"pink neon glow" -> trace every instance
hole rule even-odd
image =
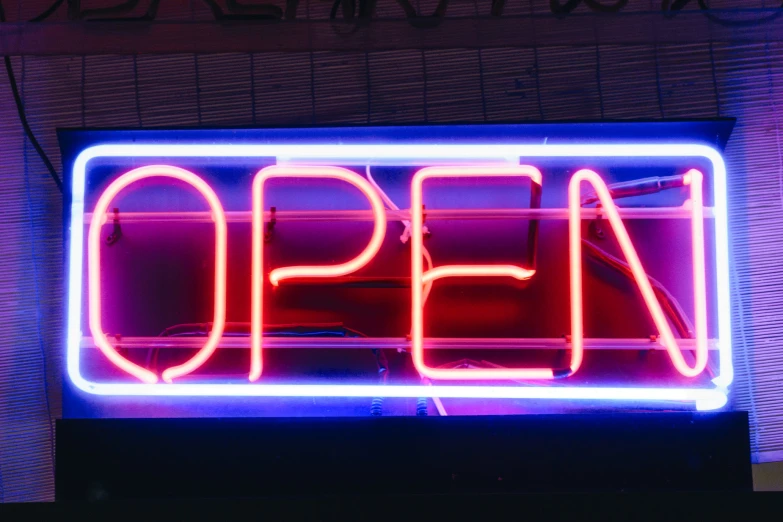
[[[448,265],[434,268],[424,273],[422,279],[423,283],[426,284],[438,279],[446,277],[512,277],[519,280],[526,280],[531,278],[535,274],[535,270],[531,270],[512,265],[494,265],[490,266],[474,265]]]
[[[367,180],[353,172],[344,168],[327,166],[275,166],[265,168],[258,172],[253,182],[252,247],[251,312],[251,368],[249,380],[254,382],[260,378],[263,368],[262,352],[263,298],[263,237],[264,233],[263,212],[264,208],[263,191],[264,183],[270,178],[326,178],[337,179],[351,184],[360,190],[370,203],[374,218],[374,229],[366,249],[353,259],[345,263],[327,266],[296,266],[279,268],[271,271],[269,278],[271,283],[276,286],[283,280],[300,277],[335,277],[350,274],[365,266],[378,252],[382,244],[386,230],[386,215],[382,200]]]
[[[508,368],[454,369],[432,368],[427,366],[423,358],[423,285],[444,277],[512,277],[522,280],[530,279],[536,271],[510,265],[446,265],[423,271],[423,236],[422,187],[425,180],[431,178],[504,177],[527,177],[540,186],[542,180],[541,173],[532,166],[488,166],[484,167],[429,167],[421,169],[415,174],[411,186],[411,208],[412,224],[411,228],[412,290],[412,329],[411,333],[413,362],[419,373],[431,379],[458,380],[509,380],[532,379],[551,379],[555,376],[551,368]]]
[[[111,202],[122,189],[141,179],[156,177],[173,178],[187,183],[199,191],[210,205],[216,229],[214,310],[213,327],[205,344],[193,357],[184,363],[167,369],[162,374],[163,381],[170,382],[175,378],[189,374],[201,366],[214,352],[223,333],[225,322],[226,296],[226,267],[227,241],[226,222],[222,206],[217,196],[207,183],[193,173],[177,167],[161,165],[154,165],[134,169],[119,177],[108,186],[99,199],[95,207],[90,225],[88,240],[89,326],[96,345],[111,362],[124,371],[147,383],[155,383],[159,379],[154,373],[133,363],[120,355],[109,342],[102,329],[101,306],[100,263],[101,229],[107,218],[106,212]]]
[[[575,173],[569,184],[569,226],[571,293],[572,342],[573,353],[579,353],[579,359],[572,362],[572,372],[581,364],[583,349],[583,311],[581,251],[581,210],[580,183],[588,181],[593,187],[631,269],[637,284],[660,335],[661,340],[677,370],[686,377],[698,376],[705,368],[707,360],[706,317],[706,281],[704,251],[702,173],[692,169],[686,176],[685,181],[691,188],[692,230],[694,285],[696,316],[696,361],[693,369],[686,363],[661,306],[656,297],[643,267],[606,185],[596,172],[584,169]]]
[[[694,285],[696,352],[696,360],[693,369],[689,369],[693,375],[697,375],[703,371],[706,366],[708,357],[708,346],[706,288],[706,272],[704,226],[703,184],[703,173],[693,168],[685,176],[685,184],[690,186],[690,202],[692,215],[691,219],[692,229],[692,257]]]

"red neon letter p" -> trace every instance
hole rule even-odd
[[[350,274],[365,266],[379,251],[386,232],[386,214],[381,199],[368,181],[351,171],[340,167],[300,166],[270,166],[259,171],[253,182],[252,248],[251,309],[251,369],[249,377],[251,382],[259,379],[263,370],[262,355],[263,321],[263,283],[264,269],[263,265],[264,209],[263,190],[265,181],[272,178],[329,178],[344,181],[357,187],[370,202],[374,218],[374,230],[367,247],[356,258],[341,264],[326,266],[295,266],[279,268],[271,271],[269,277],[272,284],[276,286],[283,280],[301,277],[335,277]]]

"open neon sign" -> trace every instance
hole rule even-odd
[[[69,279],[68,372],[72,382],[86,392],[107,395],[286,396],[351,396],[579,399],[637,401],[691,401],[703,409],[723,406],[732,376],[728,282],[725,167],[720,154],[707,146],[680,144],[501,145],[491,144],[451,145],[325,145],[321,144],[273,145],[171,145],[100,145],[83,151],[74,164]],[[708,353],[702,179],[702,172],[692,168],[682,173],[691,193],[687,205],[691,215],[695,333],[695,362],[689,366],[671,330],[604,181],[596,170],[580,170],[573,175],[568,189],[571,311],[571,360],[567,368],[515,368],[449,369],[427,367],[424,361],[422,296],[427,285],[443,277],[511,277],[523,280],[536,276],[533,269],[515,265],[445,265],[423,270],[422,185],[428,178],[493,177],[525,177],[540,186],[544,183],[540,170],[519,163],[534,163],[535,158],[706,158],[712,167],[717,279],[719,372],[709,388],[677,388],[573,386],[545,387],[515,385],[508,380],[548,379],[576,374],[585,355],[582,325],[581,208],[578,191],[582,182],[591,183],[631,270],[672,364],[685,378],[698,376],[706,369]],[[381,198],[366,179],[352,171],[331,165],[346,161],[370,164],[378,160],[400,159],[420,165],[411,185],[411,253],[412,269],[411,348],[415,366],[421,374],[439,382],[434,386],[396,386],[263,383],[263,279],[266,275],[263,254],[264,213],[263,186],[268,179],[284,177],[337,179],[357,187],[370,203],[374,224],[372,238],[356,258],[338,265],[276,267],[267,274],[273,286],[286,279],[341,276],[355,272],[376,256],[386,231],[386,215]],[[102,330],[100,292],[100,231],[112,200],[122,189],[141,179],[160,176],[178,179],[196,188],[209,204],[215,227],[215,285],[213,326],[202,347],[187,362],[163,370],[160,376],[120,356]],[[276,156],[278,165],[260,169],[252,183],[252,216],[251,361],[246,384],[181,383],[176,380],[198,369],[214,353],[224,332],[226,301],[226,221],[220,201],[210,186],[194,172],[170,165],[151,165],[131,170],[113,181],[101,196],[92,212],[88,237],[88,302],[89,324],[94,342],[107,359],[140,382],[89,382],[80,372],[83,240],[85,224],[84,192],[88,163],[95,158],[115,157],[152,158],[247,158]],[[453,381],[483,381],[475,385],[451,385]]]

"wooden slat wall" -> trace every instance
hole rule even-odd
[[[781,260],[783,256],[783,45],[703,45],[681,46],[616,46],[572,48],[414,51],[368,53],[236,54],[224,55],[44,57],[13,58],[31,125],[59,170],[59,155],[54,130],[63,126],[274,125],[565,119],[738,117],[738,125],[727,149],[730,180],[733,318],[737,372],[731,404],[751,412],[754,457],[758,460],[783,460],[783,309]],[[36,154],[22,134],[6,77],[0,73],[0,206],[3,218],[0,222],[0,320],[4,326],[0,336],[0,501],[43,500],[53,497],[51,421],[59,415],[63,341],[63,263],[60,196]],[[508,5],[507,13],[547,12],[546,0],[518,0]],[[10,19],[31,17],[41,11],[49,0],[18,2],[19,13],[8,7]],[[300,17],[326,18],[331,3],[313,0],[300,5]],[[460,14],[486,13],[489,6],[469,1],[449,11]],[[186,16],[209,17],[201,2],[178,2],[190,9]],[[169,2],[163,2],[162,17],[177,18]],[[396,15],[395,7],[382,2],[378,12]],[[436,2],[421,1],[421,11],[431,12]]]

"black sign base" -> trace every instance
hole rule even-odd
[[[471,494],[581,492],[752,491],[748,418],[745,412],[501,416],[497,417],[266,418],[244,419],[164,419],[62,420],[57,422],[56,493],[57,501],[91,501],[144,499],[253,498],[286,495],[352,495]]]

